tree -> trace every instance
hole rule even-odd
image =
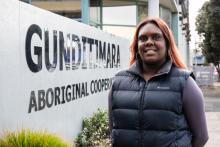
[[[198,46],[200,46],[206,59],[208,63],[213,63],[215,67],[216,67],[219,74],[220,74],[220,0],[212,0],[205,2],[202,7],[199,11],[199,13],[196,18],[196,29],[198,33],[203,40],[201,44]]]

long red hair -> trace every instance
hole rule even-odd
[[[141,28],[145,25],[149,23],[155,24],[162,32],[164,36],[166,41],[166,45],[168,50],[168,55],[170,59],[174,65],[180,68],[182,68],[186,69],[186,65],[183,62],[182,57],[181,57],[178,49],[177,49],[173,35],[171,31],[167,25],[162,19],[156,18],[148,18],[139,23],[139,25],[138,25],[135,33],[134,36],[133,40],[130,47],[131,54],[130,65],[132,65],[135,61],[137,57],[136,55],[138,52],[138,35]]]

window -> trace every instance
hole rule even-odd
[[[35,6],[40,7],[40,8],[48,10],[55,13],[66,17],[75,19],[80,20],[81,20],[81,0],[32,0],[31,4]]]
[[[164,7],[160,6],[160,18],[164,20],[171,29],[171,26],[172,22],[171,24],[172,19],[172,15],[170,10]]]
[[[102,10],[101,11],[102,7],[102,3],[101,1],[103,0],[90,0],[90,25],[97,27],[97,28],[101,28],[102,24],[102,20],[101,16]]]
[[[139,2],[137,6],[138,8],[138,23],[145,19],[146,17],[147,19],[148,13],[148,7],[147,2],[143,2],[141,3]]]
[[[133,6],[124,6],[108,7],[103,7],[103,24],[110,24],[127,25],[136,25],[136,5],[131,5]]]
[[[103,0],[103,30],[121,37],[126,38],[130,40],[133,38],[134,30],[135,32],[135,27],[137,23],[137,8],[136,1],[132,0]]]

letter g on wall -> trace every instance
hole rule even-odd
[[[34,46],[34,55],[37,55],[37,63],[34,62],[31,54],[31,46],[32,36],[35,34],[37,34],[42,41],[42,32],[41,28],[37,25],[36,24],[32,24],[28,29],[26,37],[25,46],[25,52],[27,64],[29,68],[32,72],[39,72],[42,68],[42,47],[36,46]]]

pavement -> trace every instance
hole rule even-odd
[[[206,115],[208,130],[209,135],[209,139],[205,147],[220,147],[220,82],[216,82],[214,85],[214,86],[205,87],[201,87],[202,91],[203,91],[204,97]]]

